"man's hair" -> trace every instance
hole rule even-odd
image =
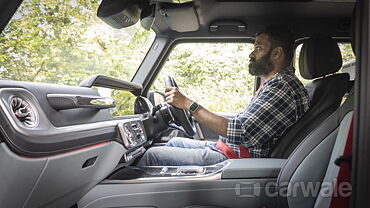
[[[280,46],[282,47],[285,54],[285,61],[286,65],[290,65],[293,57],[294,38],[290,29],[287,26],[275,24],[273,25],[268,26],[260,31],[256,34],[256,37],[261,34],[267,34],[271,43],[271,47],[274,48]]]

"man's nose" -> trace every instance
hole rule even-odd
[[[249,58],[255,58],[254,53],[254,51],[253,51],[249,54]]]

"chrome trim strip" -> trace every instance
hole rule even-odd
[[[180,182],[199,181],[204,181],[221,180],[221,177],[222,173],[214,173],[216,174],[201,176],[186,176],[166,177],[154,177],[142,178],[126,180],[106,180],[101,183],[102,184],[124,184],[143,183],[150,183],[169,182]]]
[[[90,100],[90,104],[96,106],[102,106],[109,107],[114,106],[115,108],[115,105],[116,101],[114,99],[110,98],[98,98]]]
[[[168,182],[172,182],[193,181],[206,181],[217,180],[221,180],[222,172],[225,168],[229,166],[230,162],[230,161],[226,160],[226,161],[210,166],[204,166],[205,168],[210,167],[214,167],[218,165],[218,164],[222,164],[223,166],[218,170],[212,173],[208,174],[197,175],[187,176],[181,176],[161,177],[149,177],[133,179],[125,180],[105,180],[100,184],[122,184],[143,183],[151,183]],[[170,168],[179,167],[177,166],[147,166],[150,167],[154,167],[163,168],[165,167]]]

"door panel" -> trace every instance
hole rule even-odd
[[[52,108],[47,99],[47,94],[58,93],[81,95],[87,95],[100,96],[95,90],[88,88],[65,86],[49,84],[42,84],[0,80],[0,95],[1,99],[0,124],[2,136],[12,150],[21,155],[34,157],[51,155],[107,141],[117,141],[116,123],[109,122],[112,118],[107,110],[101,110],[84,108],[80,108],[58,111]]]
[[[118,142],[110,142],[97,146],[50,157],[36,158],[26,158],[15,154],[9,149],[5,143],[0,143],[0,173],[5,180],[0,180],[0,203],[2,207],[64,207],[70,207],[92,187],[98,182],[106,177],[118,163],[125,149]],[[83,167],[84,163],[91,158],[96,158],[94,163],[87,167]]]
[[[56,110],[48,103],[47,94],[67,94],[91,96],[100,96],[96,90],[90,88],[49,84],[32,83],[7,80],[0,80],[0,127],[1,131],[0,156],[0,174],[4,178],[0,182],[0,203],[2,207],[71,207],[91,188],[110,174],[117,165],[124,154],[128,154],[139,147],[128,148],[124,144],[117,127],[118,123],[142,125],[138,117],[121,117],[115,120],[106,109],[101,110],[88,108],[78,108],[62,110]]]

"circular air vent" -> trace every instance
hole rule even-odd
[[[30,103],[24,99],[19,97],[13,97],[11,101],[11,105],[12,111],[17,119],[23,124],[27,127],[32,127],[36,126],[37,122],[37,116],[36,112]]]

